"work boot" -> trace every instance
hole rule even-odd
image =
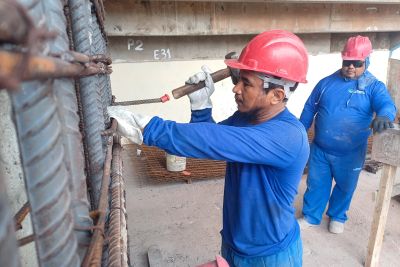
[[[336,234],[338,234],[343,233],[344,229],[344,223],[339,222],[334,220],[331,220],[329,224],[329,232]]]
[[[297,219],[299,225],[301,230],[303,230],[317,226],[316,224],[312,224],[307,221],[304,217],[301,217]]]

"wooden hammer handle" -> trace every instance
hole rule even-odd
[[[196,91],[204,87],[205,87],[205,83],[206,82],[202,81],[196,84],[187,84],[176,89],[172,90],[172,94],[175,99],[179,99],[181,97]],[[211,76],[214,82],[218,82],[230,76],[230,72],[229,68],[225,68],[217,71],[211,74]]]

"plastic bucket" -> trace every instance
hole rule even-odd
[[[166,153],[166,166],[168,171],[175,172],[184,171],[186,168],[186,157],[181,157],[174,155],[173,155]]]

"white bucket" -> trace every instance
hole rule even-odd
[[[173,155],[166,153],[166,166],[168,171],[176,172],[183,171],[186,169],[186,157],[181,157]]]

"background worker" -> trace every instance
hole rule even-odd
[[[118,107],[109,107],[109,114],[118,121],[118,131],[121,135],[129,137],[133,142],[140,144],[142,139],[146,145],[159,147],[172,154],[188,157],[227,161],[224,192],[222,242],[222,255],[228,262],[230,266],[302,266],[302,245],[298,223],[294,215],[293,203],[303,171],[309,155],[309,146],[307,136],[303,126],[285,107],[285,99],[299,82],[305,83],[308,66],[308,55],[303,43],[296,35],[286,31],[276,30],[262,33],[251,40],[243,50],[239,58],[224,60],[229,67],[240,70],[240,77],[233,89],[238,110],[230,117],[218,124],[214,123],[211,115],[212,107],[210,97],[215,89],[209,71],[203,67],[203,71],[191,77],[188,82],[195,83],[205,79],[206,87],[189,95],[192,113],[191,123],[177,123],[173,121],[166,121],[158,117],[149,117],[129,112]],[[143,128],[143,138],[139,130]]]
[[[300,221],[302,225],[319,225],[324,211],[329,200],[329,206],[326,214],[330,217],[329,231],[333,233],[342,233],[344,229],[344,223],[348,219],[346,213],[349,208],[353,194],[356,188],[359,175],[364,163],[367,147],[367,140],[371,133],[371,120],[374,132],[380,132],[389,127],[393,127],[391,122],[395,119],[396,109],[390,96],[384,84],[373,76],[367,69],[369,65],[369,56],[372,51],[372,46],[368,37],[358,36],[349,38],[342,52],[342,68],[334,73],[322,79],[313,90],[305,105],[300,118],[306,129],[310,127],[315,116],[315,134],[311,149],[309,163],[309,171],[302,213],[304,217]],[[332,177],[336,183],[331,193]],[[374,111],[377,115],[372,122]]]

